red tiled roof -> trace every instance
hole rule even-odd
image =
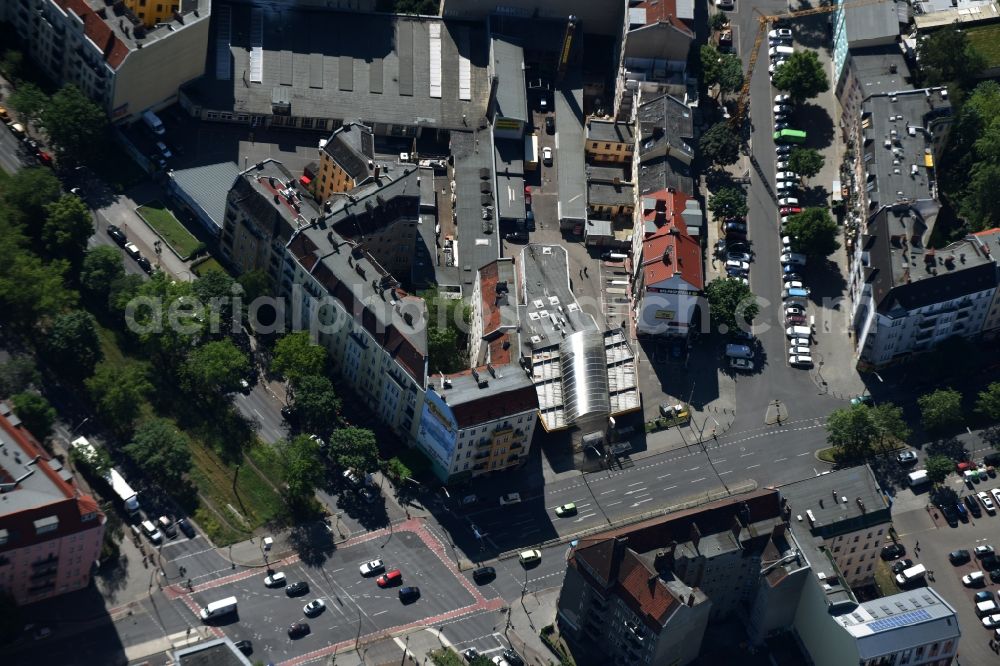
[[[646,25],[651,25],[655,23],[662,22],[668,23],[688,33],[692,32],[691,27],[677,16],[676,0],[643,0],[636,4],[634,8],[641,8],[646,10]]]
[[[643,242],[642,254],[644,277],[644,284],[649,287],[679,274],[681,278],[697,290],[703,289],[704,281],[701,260],[701,252],[700,243],[673,225],[663,226],[651,237]]]
[[[113,29],[83,0],[56,0],[60,7],[79,16],[83,22],[85,35],[102,51],[105,60],[111,68],[116,70],[121,64],[129,53],[129,47],[115,35]]]
[[[623,556],[618,579],[619,588],[624,592],[622,598],[640,618],[648,618],[661,627],[667,618],[680,602],[669,590],[666,585],[659,577],[656,571],[651,569],[632,551],[626,550]]]
[[[647,222],[652,221],[659,227],[670,224],[675,226],[686,234],[687,228],[682,216],[686,203],[691,197],[681,192],[664,189],[648,194],[642,195],[641,200],[643,220]],[[645,208],[645,202],[649,199],[655,200],[655,207],[651,209]]]
[[[21,448],[24,455],[22,467],[38,457],[37,462],[31,465],[35,473],[45,475],[63,497],[53,497],[49,502],[40,497],[37,506],[0,515],[0,527],[17,537],[9,540],[6,545],[0,547],[0,551],[23,548],[74,533],[93,529],[103,524],[103,516],[96,501],[88,495],[78,494],[76,489],[47,464],[49,457],[29,432],[22,426],[13,426],[7,418],[0,414],[0,425],[16,446]],[[59,521],[57,531],[38,535],[34,525],[35,520],[55,516]],[[1,470],[8,475],[20,478],[24,470]],[[84,522],[82,516],[96,513],[95,520]],[[18,487],[8,493],[21,492]]]

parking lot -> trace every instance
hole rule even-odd
[[[500,605],[495,595],[492,603],[486,600],[479,588],[456,570],[443,544],[416,520],[396,525],[395,530],[376,532],[346,543],[332,552],[322,564],[309,566],[295,558],[282,563],[272,563],[271,569],[285,574],[288,585],[301,581],[308,583],[309,591],[290,598],[283,587],[267,587],[264,583],[266,570],[249,570],[205,584],[181,596],[194,614],[210,602],[232,596],[238,599],[238,614],[221,619],[217,626],[232,639],[252,641],[255,659],[283,660],[309,653],[332,654],[336,648],[381,638],[390,632],[419,624],[433,625],[437,622]],[[383,558],[387,570],[402,570],[402,582],[395,587],[379,588],[375,576],[363,577],[358,568],[362,562]],[[323,599],[326,609],[313,618],[305,618],[302,607],[313,599]],[[420,599],[406,604],[401,602],[398,592],[403,586],[418,586],[421,591]],[[308,622],[311,632],[299,638],[289,638],[288,629],[293,622]]]
[[[985,628],[976,613],[974,594],[985,589],[996,597],[1000,591],[1000,584],[992,581],[987,570],[983,586],[969,587],[962,583],[962,576],[984,569],[981,562],[972,554],[969,562],[955,566],[949,560],[948,553],[963,548],[973,553],[976,546],[988,544],[1000,550],[1000,517],[983,511],[980,519],[970,515],[967,522],[959,521],[953,526],[949,525],[941,511],[934,507],[929,507],[931,500],[927,492],[916,493],[907,489],[898,492],[893,509],[893,523],[907,552],[904,557],[925,566],[928,571],[927,584],[935,588],[956,610],[962,630],[961,653],[962,663],[975,664],[990,663],[998,658],[988,644],[994,633],[992,629]],[[975,483],[971,489],[954,474],[946,480],[946,487],[956,492],[959,497],[1000,487],[1000,479],[994,477]]]

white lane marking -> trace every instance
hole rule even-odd
[[[664,475],[656,477],[658,479],[656,480],[661,480],[672,475],[669,473]]]
[[[607,506],[611,506],[622,503],[622,502],[620,499],[619,501],[608,503]]]
[[[674,485],[664,488],[664,490],[669,490],[673,489],[677,487],[677,485]]]
[[[754,464],[756,465],[751,465],[747,467],[747,469],[751,469],[753,468],[760,467],[760,464]]]
[[[701,478],[693,480],[689,483],[697,483],[706,479],[706,477],[701,477]]]
[[[784,457],[782,458],[781,458],[774,460],[775,463],[787,460],[788,459]]]

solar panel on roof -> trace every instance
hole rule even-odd
[[[930,614],[924,609],[917,610],[872,621],[866,624],[873,632],[879,632],[901,627],[907,626],[931,619]]]

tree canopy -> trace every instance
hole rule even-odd
[[[324,373],[327,360],[327,353],[325,348],[312,342],[308,331],[297,331],[286,335],[276,342],[271,365],[271,369],[293,383],[301,377]]]
[[[461,299],[446,298],[434,289],[419,293],[427,306],[427,339],[429,363],[432,372],[436,373],[440,372],[449,373],[461,371],[469,367],[468,357],[465,352],[466,346],[465,333],[470,314],[469,309]]]
[[[58,367],[60,371],[72,377],[83,378],[92,375],[96,363],[103,357],[95,319],[88,312],[81,310],[73,310],[57,316],[53,321],[45,338],[44,351],[48,360]]]
[[[821,170],[824,164],[824,158],[820,152],[814,149],[796,147],[792,149],[789,158],[789,170],[806,179],[815,177]]]
[[[929,478],[933,483],[938,484],[942,482],[955,468],[954,462],[950,458],[945,455],[938,454],[927,457],[924,466]]]
[[[43,111],[49,103],[49,98],[38,86],[30,82],[23,82],[11,93],[7,101],[10,107],[16,111],[29,126],[38,127],[41,121]]]
[[[783,231],[791,237],[791,246],[794,251],[803,253],[811,258],[825,258],[841,247],[838,239],[840,232],[838,225],[831,217],[826,208],[807,208],[801,213],[791,216]]]
[[[56,411],[46,399],[38,393],[30,392],[23,392],[10,396],[15,412],[25,426],[34,436],[40,442],[46,439],[51,434],[52,428],[57,416]]]
[[[26,390],[39,383],[41,378],[33,358],[26,355],[11,356],[7,361],[0,363],[0,395],[12,395]]]
[[[737,55],[720,53],[715,46],[708,44],[703,44],[700,51],[701,63],[704,83],[708,86],[718,85],[721,93],[732,92],[739,89],[743,84],[743,78],[742,63]]]
[[[941,28],[919,38],[917,42],[917,57],[926,82],[931,85],[954,83],[966,88],[976,76],[986,68],[987,60],[970,43],[966,34],[958,25]]]
[[[241,380],[245,380],[250,375],[250,362],[246,355],[228,338],[218,341],[209,342],[191,350],[184,365],[183,375],[192,391],[204,394],[213,395],[233,393],[241,388]]]
[[[355,427],[348,427],[335,430],[329,437],[329,454],[336,464],[344,468],[353,468],[363,475],[377,470],[379,466],[378,450],[375,435],[371,430]]]
[[[880,446],[887,442],[905,442],[910,436],[911,432],[904,419],[902,408],[890,402],[884,402],[869,408],[869,411],[875,427]]]
[[[114,282],[125,275],[121,254],[115,247],[102,245],[87,251],[83,261],[80,277],[80,284],[85,293],[94,299],[104,308]]]
[[[811,50],[801,50],[792,54],[787,61],[778,66],[775,70],[772,82],[775,88],[787,92],[794,102],[803,102],[829,90],[829,81],[824,67],[820,62],[815,51]]]
[[[749,287],[739,280],[734,278],[714,278],[706,287],[705,291],[709,305],[711,321],[720,332],[724,333],[747,329],[759,312],[759,307],[754,296]]]
[[[318,463],[320,456],[319,444],[306,435],[300,435],[295,437],[282,447],[281,458],[286,488],[286,500],[293,505],[298,505],[308,500],[313,494],[315,489],[322,480],[324,472],[323,466]]]
[[[94,226],[90,211],[82,200],[75,195],[67,194],[46,206],[46,217],[42,230],[42,240],[48,257],[65,259],[72,265],[78,265],[82,262],[89,238],[93,235]]]
[[[336,422],[341,402],[334,389],[332,382],[327,377],[316,375],[307,375],[297,380],[294,387],[294,409],[303,430],[325,436],[330,432]]]
[[[61,184],[49,168],[33,167],[20,170],[4,184],[4,199],[8,206],[8,213],[12,222],[21,226],[24,233],[28,234],[35,243],[40,244],[45,220],[48,214],[46,206],[59,200],[61,195]]]
[[[976,411],[983,416],[994,421],[1000,420],[1000,382],[993,382],[985,389],[978,394],[976,405]]]
[[[187,436],[170,421],[162,418],[152,418],[143,422],[137,427],[131,443],[125,445],[125,452],[144,473],[151,478],[156,478],[162,487],[178,487],[183,481],[184,476],[191,467],[191,457]]]
[[[54,145],[58,161],[63,168],[93,161],[104,152],[108,131],[108,119],[103,110],[88,98],[75,85],[67,84],[58,90],[48,101],[41,114],[41,122]]]
[[[844,456],[852,459],[863,458],[871,452],[873,442],[879,434],[870,409],[867,405],[857,404],[835,410],[828,415],[826,425],[828,441],[831,445],[839,448]]]
[[[949,199],[957,205],[959,213],[971,231],[980,231],[1000,224],[1000,84],[994,81],[984,81],[977,86],[961,105],[948,136],[947,150],[942,160],[942,187]]]
[[[701,137],[699,143],[700,150],[705,161],[723,166],[733,164],[739,160],[740,140],[734,129],[728,123],[720,122],[708,129]]]
[[[143,403],[153,391],[153,387],[149,380],[149,366],[143,363],[130,362],[123,365],[105,362],[98,364],[93,375],[85,380],[85,385],[96,407],[98,413],[112,429],[121,434],[130,433],[135,420],[139,417]]]
[[[948,388],[936,390],[930,393],[920,396],[917,401],[920,408],[923,426],[930,431],[941,431],[958,424],[962,421],[961,395],[958,391]]]
[[[742,218],[746,216],[749,210],[746,193],[742,188],[731,186],[720,188],[709,196],[708,207],[716,219],[725,218]]]

